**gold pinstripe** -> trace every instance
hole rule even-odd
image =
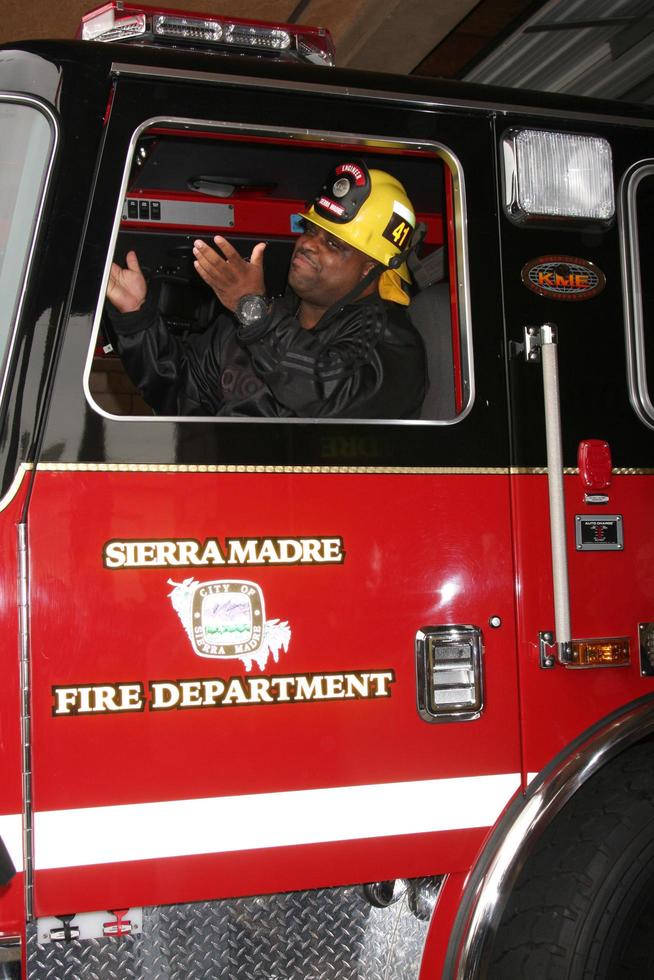
[[[475,474],[503,475],[507,472],[506,468],[499,467],[487,468],[463,467],[399,467],[353,466],[343,465],[327,466],[323,465],[303,466],[229,465],[177,464],[105,464],[83,463],[38,463],[38,471],[117,472],[161,473],[210,473],[214,474],[237,473],[296,474],[391,474],[418,475],[433,474],[442,475]]]
[[[515,475],[547,475],[547,467],[419,467],[320,465],[301,466],[238,464],[157,464],[135,463],[52,463],[42,462],[37,465],[38,472],[119,472],[142,473],[209,473],[216,474],[235,473],[300,474],[441,475],[504,475],[508,473]],[[654,468],[623,467],[613,469],[613,475],[654,475]],[[575,467],[565,467],[564,475],[576,475],[580,471]]]
[[[393,475],[504,475],[508,469],[500,467],[414,467],[308,466],[209,465],[179,464],[114,464],[92,463],[42,463],[35,468],[40,472],[118,472],[141,473],[195,473],[232,474],[253,473],[276,474],[334,474]],[[32,463],[22,463],[18,468],[13,481],[4,497],[0,499],[0,512],[7,508],[18,492],[26,473],[35,469]],[[654,475],[654,468],[621,467],[613,470],[614,476]],[[511,467],[508,471],[513,475],[547,475],[546,467]],[[578,468],[564,468],[564,475],[578,475]]]

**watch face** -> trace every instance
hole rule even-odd
[[[264,317],[267,312],[267,303],[265,297],[257,294],[251,294],[241,298],[237,306],[236,315],[239,321],[244,325],[251,325]]]

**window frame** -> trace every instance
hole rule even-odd
[[[654,174],[654,159],[636,161],[625,173],[621,181],[618,205],[618,215],[622,269],[622,284],[625,319],[625,335],[627,370],[627,380],[630,402],[638,418],[650,429],[654,429],[654,404],[650,396],[647,377],[644,311],[642,299],[642,284],[639,242],[639,230],[637,208],[637,192],[642,180]]]
[[[160,115],[147,118],[137,127],[131,138],[122,176],[118,198],[83,375],[83,387],[85,399],[92,410],[107,419],[122,422],[138,421],[187,423],[204,422],[235,424],[243,423],[334,424],[413,426],[450,426],[460,422],[471,412],[475,399],[475,382],[470,297],[466,199],[463,169],[457,156],[449,147],[437,141],[394,138],[375,135],[266,125]],[[451,174],[451,218],[454,228],[453,241],[455,262],[450,259],[450,272],[456,271],[458,331],[463,399],[460,411],[450,419],[380,419],[299,417],[293,418],[225,416],[118,415],[107,411],[96,402],[90,389],[90,379],[99,333],[110,268],[118,238],[134,155],[139,141],[146,130],[158,126],[180,127],[192,133],[195,129],[206,133],[212,130],[227,137],[233,135],[243,138],[265,138],[290,143],[297,140],[300,145],[309,139],[318,141],[326,147],[351,145],[356,150],[392,149],[397,152],[411,150],[439,157]]]

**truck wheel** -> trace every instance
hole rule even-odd
[[[493,948],[487,980],[644,980],[654,976],[654,744],[645,741],[612,760],[578,791],[540,838],[508,900]]]

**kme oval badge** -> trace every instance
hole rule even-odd
[[[559,255],[550,255],[536,258],[525,264],[521,271],[521,277],[525,286],[536,294],[556,300],[575,301],[590,299],[597,295],[604,289],[606,282],[604,274],[594,263],[581,258]]]

